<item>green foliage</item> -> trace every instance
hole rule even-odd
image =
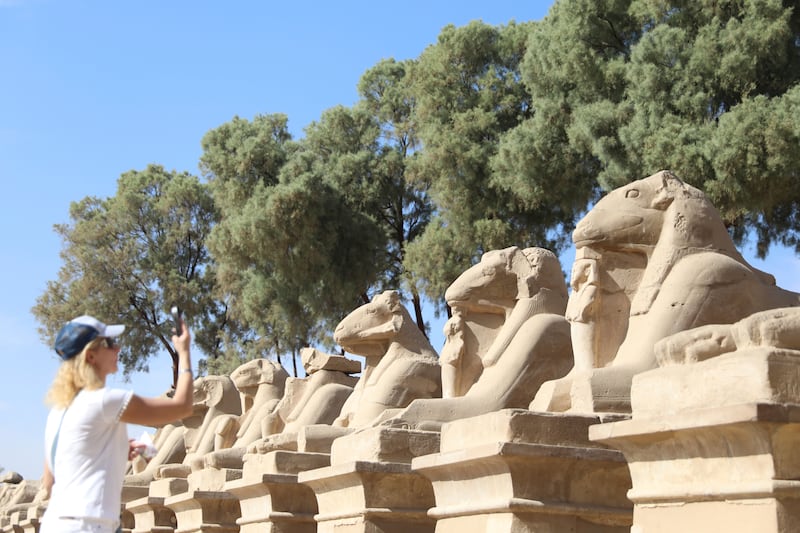
[[[211,185],[216,205],[222,210],[232,212],[245,203],[257,185],[274,185],[278,179],[278,174],[287,157],[287,144],[291,138],[287,128],[287,116],[280,114],[256,116],[252,122],[235,116],[230,122],[208,132],[201,141],[203,152],[200,163],[205,175]]]
[[[287,158],[291,139],[287,129],[287,118],[283,115],[258,115],[252,122],[238,117],[208,132],[202,139],[201,165],[219,213],[219,220],[210,233],[207,245],[212,255],[217,261],[217,280],[219,287],[219,298],[228,303],[230,316],[242,327],[237,333],[223,338],[223,344],[238,347],[246,358],[265,357],[274,346],[256,342],[258,335],[281,335],[278,326],[265,311],[274,297],[265,285],[272,273],[268,266],[252,258],[261,249],[260,240],[264,227],[258,223],[269,189],[278,183],[278,175]],[[239,359],[233,356],[232,366]],[[228,364],[220,360],[219,364],[224,367]]]
[[[425,231],[431,220],[435,207],[429,192],[430,186],[427,180],[414,178],[413,163],[420,144],[415,115],[418,100],[413,89],[413,71],[417,64],[413,61],[397,62],[391,59],[382,61],[363,75],[359,83],[360,106],[372,115],[381,128],[376,173],[383,185],[377,202],[371,211],[382,226],[387,237],[385,267],[378,285],[374,287],[375,292],[391,289],[399,290],[407,288],[413,305],[418,326],[425,331],[419,288],[409,264],[407,251]]]
[[[211,358],[221,352],[217,333],[225,326],[225,307],[212,298],[216,282],[214,268],[204,242],[217,216],[209,191],[197,178],[186,173],[168,172],[159,166],[152,165],[143,171],[130,171],[119,177],[116,196],[105,199],[88,197],[70,206],[71,223],[55,226],[64,243],[61,255],[64,262],[55,281],[49,282],[46,290],[37,300],[33,312],[42,326],[39,332],[49,345],[62,325],[76,316],[90,314],[110,323],[126,323],[120,356],[124,372],[147,370],[147,358],[164,348],[177,360],[171,344],[171,324],[167,311],[174,302],[181,305],[193,330],[195,343]]]
[[[385,60],[365,74],[359,86],[363,100],[351,109],[340,106],[325,111],[320,119],[307,127],[304,139],[293,143],[284,132],[285,116],[259,117],[251,123],[238,118],[205,135],[202,161],[222,215],[208,243],[217,263],[221,289],[230,296],[231,313],[254,332],[248,346],[265,354],[295,353],[311,343],[332,343],[329,336],[336,324],[355,307],[386,288],[400,288],[404,277],[403,261],[406,243],[420,234],[433,211],[424,186],[411,185],[406,176],[406,164],[417,142],[410,118],[414,103],[406,84],[408,64]],[[420,309],[419,297],[411,290],[411,298]]]
[[[218,139],[231,139],[231,135],[212,132],[204,139],[204,162],[211,171],[213,191],[222,195],[220,224],[214,229],[209,245],[219,264],[220,285],[230,298],[232,313],[250,328],[254,334],[247,346],[261,356],[296,353],[304,346],[323,340],[323,334],[332,329],[336,322],[357,304],[361,295],[375,278],[383,242],[380,228],[363,213],[363,206],[374,202],[376,183],[370,179],[375,138],[379,130],[370,119],[339,107],[327,112],[321,122],[310,127],[306,139],[289,147],[288,137],[272,135],[275,122],[262,119],[251,124],[239,119],[218,128],[222,133],[237,128],[239,141],[248,146],[265,138],[271,139],[269,165],[256,168],[239,159],[249,157],[234,144],[216,145]],[[231,189],[241,201],[227,205]],[[239,172],[247,173],[247,179],[240,178]]]
[[[415,180],[429,184],[431,197],[436,206],[437,222],[429,225],[425,235],[408,246],[406,264],[418,285],[430,299],[440,302],[446,287],[485,251],[515,244],[523,246],[536,245],[559,249],[566,240],[553,230],[571,222],[572,209],[585,207],[587,195],[566,182],[564,199],[553,198],[547,162],[542,163],[537,143],[555,149],[563,148],[566,135],[557,133],[546,136],[532,135],[529,125],[559,117],[558,108],[549,114],[533,107],[530,93],[521,82],[521,63],[525,54],[529,37],[535,26],[531,23],[494,27],[477,21],[461,28],[450,26],[443,29],[436,44],[425,50],[415,65],[411,75],[416,103],[414,118],[423,146],[413,161],[411,172]]]
[[[162,348],[169,349],[163,311],[173,301],[182,302],[197,326],[196,340],[209,357],[201,366],[213,373],[228,373],[249,358],[296,354],[306,344],[332,344],[329,334],[344,315],[383,289],[401,289],[415,308],[418,325],[425,324],[420,302],[423,294],[441,311],[445,289],[485,251],[515,245],[565,249],[576,220],[602,192],[666,168],[708,193],[738,240],[755,233],[762,256],[776,240],[800,248],[800,187],[800,9],[790,0],[558,0],[543,21],[495,26],[474,22],[462,27],[447,26],[417,60],[381,60],[358,81],[359,101],[349,109],[340,105],[324,112],[299,141],[291,139],[285,114],[235,118],[203,136],[201,164],[207,186],[188,174],[168,173],[158,166],[122,175],[115,198],[86,198],[72,205],[70,223],[56,228],[64,240],[64,266],[33,309],[48,339],[65,320],[84,312],[132,325],[123,356],[126,371],[145,368],[147,356]]]
[[[535,116],[520,127],[528,133],[508,137],[495,166],[502,177],[515,174],[521,182],[513,182],[532,206],[544,171],[550,173],[557,188],[565,181],[588,192],[586,185],[598,183],[607,190],[666,168],[707,192],[739,240],[754,231],[763,255],[774,240],[797,246],[797,210],[800,190],[796,187],[800,138],[797,133],[797,88],[800,77],[800,15],[795,4],[778,0],[680,1],[652,0],[561,0],[531,34],[521,71],[522,79],[531,92]],[[521,152],[532,148],[534,154],[526,162]]]

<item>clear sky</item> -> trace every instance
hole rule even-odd
[[[236,116],[251,119],[257,114],[285,113],[296,137],[325,110],[339,104],[350,106],[357,100],[356,85],[361,74],[384,58],[417,58],[447,24],[461,26],[476,18],[490,24],[542,19],[553,2],[549,0],[462,0],[455,2],[407,0],[401,3],[362,1],[331,2],[207,1],[0,0],[0,180],[4,202],[0,214],[0,356],[3,384],[0,388],[0,466],[34,480],[41,475],[44,454],[42,434],[47,410],[42,401],[59,362],[55,353],[39,339],[30,308],[59,270],[61,245],[52,225],[67,222],[70,203],[88,196],[106,197],[115,194],[117,177],[131,169],[142,170],[150,163],[197,174],[202,135]],[[161,394],[171,381],[169,356],[165,353],[151,360],[151,375],[136,374],[129,385],[116,378],[111,385],[129,387],[143,395]],[[766,263],[753,261],[754,265],[776,275],[781,286],[800,291],[798,259],[784,250],[774,250]],[[441,349],[441,325],[434,325],[434,348]],[[141,428],[131,428],[131,436],[137,436]]]

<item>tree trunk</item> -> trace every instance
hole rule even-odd
[[[421,300],[419,295],[417,291],[412,291],[412,300],[414,308],[415,315],[415,319],[418,327],[422,332],[429,341],[431,339],[426,331],[422,310]]]

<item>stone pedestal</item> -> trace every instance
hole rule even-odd
[[[520,533],[525,532],[628,533],[632,522],[632,506],[625,496],[631,482],[622,453],[588,441],[588,427],[601,420],[597,417],[541,414],[523,410],[510,409],[446,424],[442,428],[441,453],[416,458],[412,462],[413,470],[431,479],[437,504],[428,513],[436,521],[436,533]]]
[[[423,476],[413,471],[410,464],[413,457],[438,451],[439,433],[388,428],[369,428],[335,440],[332,446],[330,467],[302,472],[298,475],[299,481],[313,489],[320,510],[316,517],[318,533],[396,533],[409,532],[422,533],[434,531],[435,523],[426,512],[434,505],[433,491],[429,481]]]
[[[728,533],[786,533],[800,530],[800,401],[800,375],[796,357],[774,350],[754,349],[725,355],[694,364],[664,367],[647,372],[634,379],[632,391],[633,419],[590,427],[590,439],[621,449],[628,461],[633,483],[629,496],[634,503],[634,532],[665,533],[696,531],[724,531]]]
[[[23,533],[38,533],[40,525],[40,517],[36,517],[32,518],[27,518],[19,523],[19,530]]]
[[[240,515],[238,500],[230,493],[222,491],[191,491],[167,498],[162,502],[175,513],[177,524],[176,533],[235,533],[239,531],[239,527],[236,522]]]
[[[3,516],[0,531],[6,532],[23,533],[37,533],[38,531],[41,518],[43,517],[47,507],[47,502],[41,503],[38,501],[25,504],[16,504],[11,508],[4,509],[5,516]]]
[[[24,518],[19,520],[18,527],[18,531],[25,533],[37,533],[39,530],[40,520],[43,516],[47,505],[35,504],[29,507]]]
[[[8,525],[6,529],[15,533],[22,533],[23,530],[22,523],[27,520],[27,508],[24,509],[16,510],[9,514],[8,519]]]
[[[121,503],[124,505],[131,501],[140,499],[146,497],[149,493],[149,485],[135,485],[123,484],[121,496]]]
[[[132,514],[134,518],[134,526],[131,531],[134,533],[171,533],[177,526],[177,520],[173,511],[164,505],[164,497],[157,497],[147,496],[140,499],[131,501],[126,504],[126,510]]]
[[[215,469],[211,468],[191,473],[186,480],[187,490],[182,493],[166,497],[163,504],[174,512],[177,522],[176,533],[213,532],[217,533],[238,532],[239,528],[235,521],[240,517],[240,510],[237,498],[223,489],[224,485],[229,481],[242,478],[242,471],[237,469]]]
[[[243,478],[225,483],[225,491],[235,496],[239,501],[241,516],[237,521],[241,533],[314,533],[316,529],[315,515],[317,511],[317,503],[312,489],[297,482],[297,472],[321,467],[330,464],[329,454],[286,451],[278,450],[261,455],[253,454],[245,455]]]

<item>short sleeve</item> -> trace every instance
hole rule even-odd
[[[106,389],[103,399],[102,416],[108,422],[118,422],[127,407],[133,394],[133,390],[115,389]]]

